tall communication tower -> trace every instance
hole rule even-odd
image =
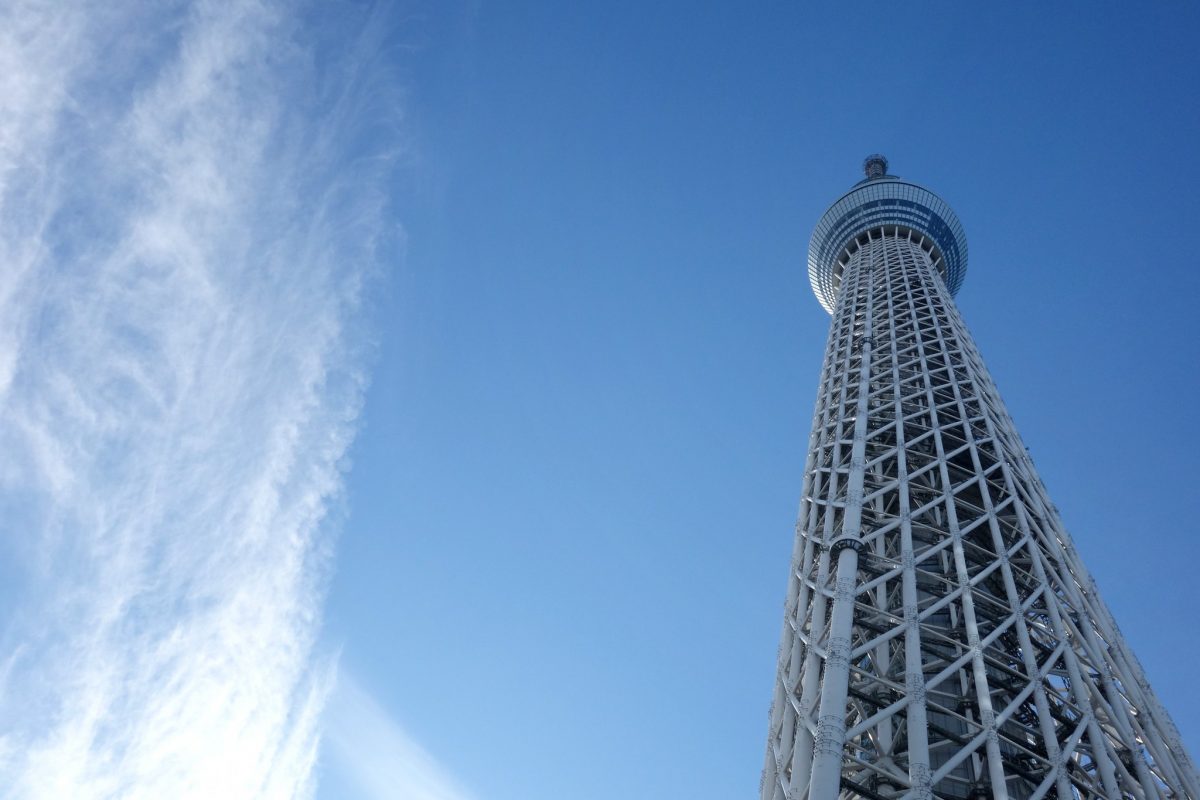
[[[816,404],[790,576],[761,793],[763,800],[832,800],[836,798],[947,798],[1200,800],[1200,781],[1167,714],[1156,698],[1063,527],[952,298],[966,275],[967,243],[959,220],[940,196],[887,172],[887,160],[875,154],[864,161],[866,177],[832,205],[817,224],[808,251],[809,276],[817,299],[833,315]]]

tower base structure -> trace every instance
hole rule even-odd
[[[966,240],[951,208],[929,190],[887,174],[886,159],[871,157],[866,178],[832,206],[817,226],[809,252],[813,290],[833,316],[818,393],[789,583],[761,789],[762,800],[1045,798],[1200,799],[1200,782],[1173,723],[1154,694],[1078,556],[953,302],[966,270]]]

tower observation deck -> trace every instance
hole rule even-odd
[[[926,188],[889,174],[886,158],[870,155],[863,164],[867,176],[831,205],[818,222],[807,253],[813,293],[832,317],[811,434],[790,574],[761,791],[762,800],[832,800],[836,798],[945,798],[1200,800],[1200,781],[1169,716],[1158,701],[1076,552],[952,299],[966,277],[967,245],[962,226],[947,203]]]

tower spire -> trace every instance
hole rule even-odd
[[[871,154],[864,159],[863,166],[863,170],[867,179],[873,180],[883,177],[887,174],[889,163],[886,157],[880,154]]]

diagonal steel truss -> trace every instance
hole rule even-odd
[[[810,444],[787,599],[761,794],[763,800],[827,800],[831,798],[1190,798],[1200,800],[1200,784],[1175,727],[1155,697],[1059,519],[944,283],[939,248],[918,229],[886,224],[856,235],[844,248]]]

